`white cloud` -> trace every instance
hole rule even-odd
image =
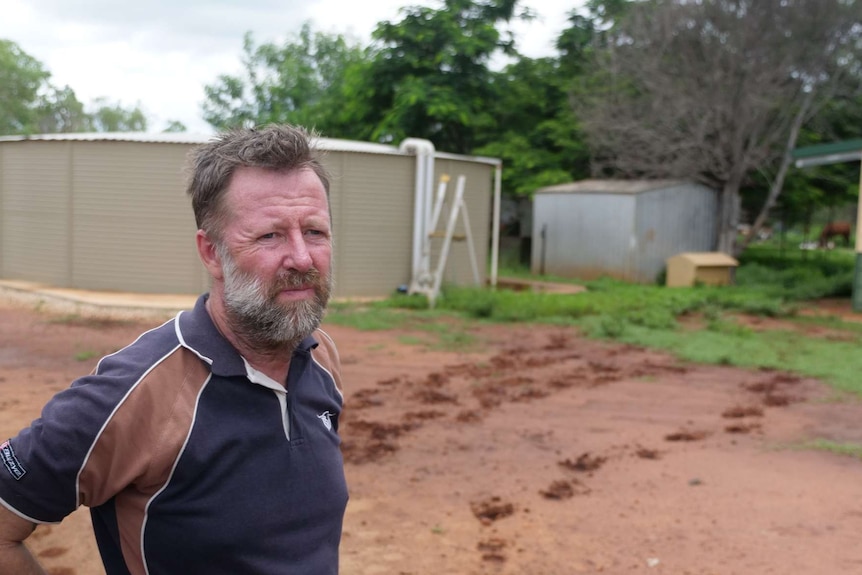
[[[151,119],[151,129],[160,130],[171,120],[181,120],[191,131],[211,131],[199,115],[204,85],[213,83],[219,75],[239,72],[243,35],[251,30],[257,42],[279,41],[298,31],[302,23],[311,19],[316,30],[347,34],[365,43],[379,21],[399,19],[399,8],[406,5],[440,6],[439,0],[374,0],[368,3],[356,0],[314,0],[303,2],[276,0],[150,0],[144,3],[116,0],[3,0],[0,38],[15,41],[26,52],[42,62],[51,73],[54,84],[71,86],[85,104],[100,96],[127,106],[140,104]],[[513,24],[521,52],[533,57],[552,54],[555,39],[565,26],[567,12],[583,2],[579,0],[528,0],[525,4],[540,14],[534,22]]]

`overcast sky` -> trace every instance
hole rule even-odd
[[[94,98],[104,97],[129,107],[139,104],[150,119],[150,130],[161,131],[170,120],[179,120],[193,132],[210,132],[209,126],[199,117],[204,85],[213,83],[219,75],[239,73],[243,34],[251,30],[257,43],[280,41],[297,32],[304,21],[311,21],[314,31],[349,34],[365,45],[377,21],[397,21],[399,7],[419,4],[437,7],[443,4],[438,0],[137,0],[0,0],[0,38],[15,41],[24,51],[39,60],[52,75],[52,84],[73,87],[79,100],[88,105]],[[553,55],[553,43],[567,22],[566,14],[580,4],[582,0],[522,0],[520,5],[529,7],[540,15],[535,21],[513,26],[520,51],[530,57]]]

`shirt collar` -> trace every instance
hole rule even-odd
[[[183,312],[178,316],[176,327],[178,336],[182,345],[193,352],[211,365],[211,370],[214,375],[223,376],[248,376],[244,360],[234,347],[220,332],[216,327],[206,308],[206,304],[209,294],[203,294],[198,299],[192,310]],[[310,336],[301,341],[294,353],[307,354],[318,345],[315,339]]]

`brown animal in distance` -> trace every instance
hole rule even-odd
[[[830,239],[837,237],[843,238],[845,247],[850,245],[850,237],[852,230],[851,224],[848,222],[829,222],[822,229],[818,242],[820,247],[826,247]]]

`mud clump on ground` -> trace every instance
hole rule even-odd
[[[494,496],[485,500],[474,502],[470,504],[471,510],[483,525],[488,525],[500,519],[513,515],[515,511],[514,504],[503,501],[499,496]]]
[[[576,460],[566,459],[560,462],[559,465],[570,470],[580,472],[591,472],[600,468],[605,462],[607,458],[593,455],[589,451],[578,456]]]

